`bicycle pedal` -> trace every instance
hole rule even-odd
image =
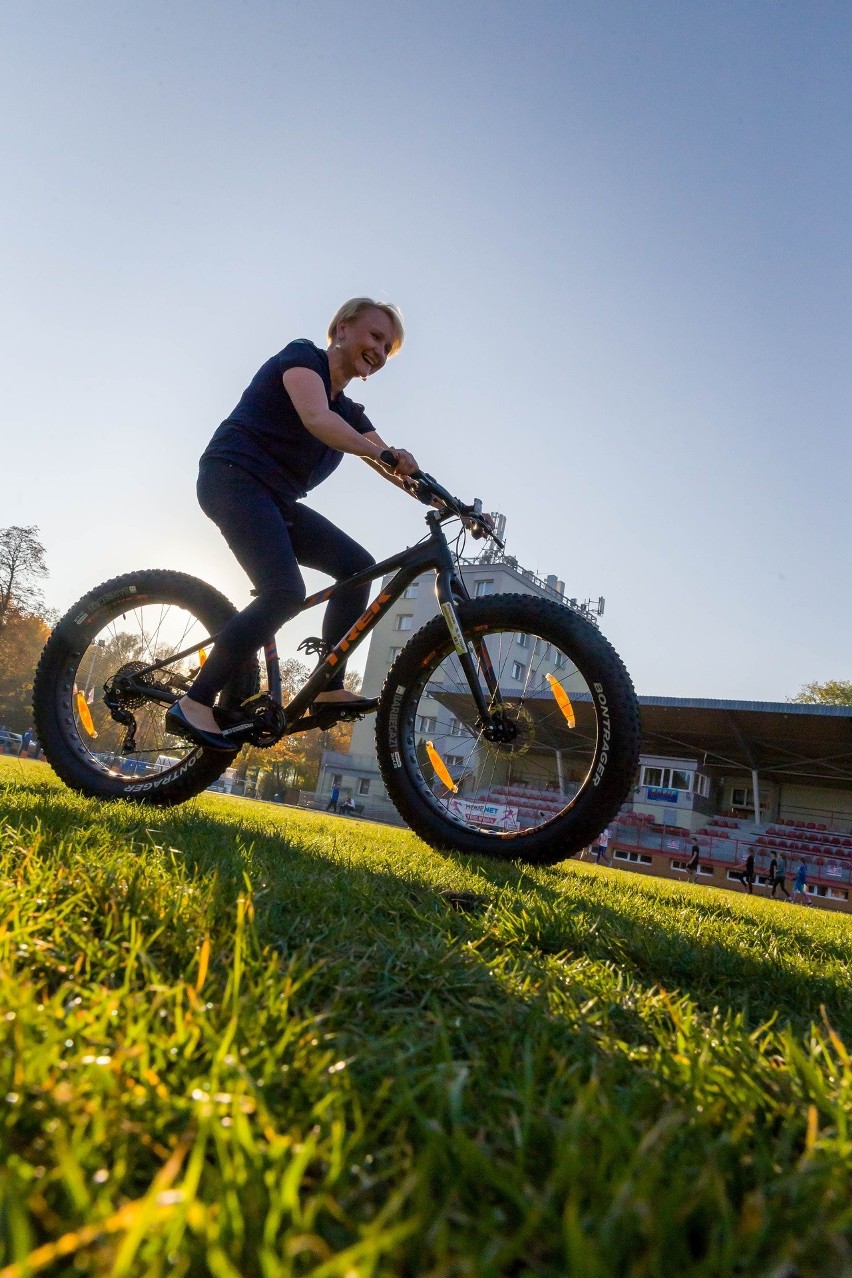
[[[311,713],[304,716],[297,723],[297,730],[302,731],[313,729],[327,730],[341,722],[353,722],[376,710],[378,702],[369,702],[362,706],[346,706],[330,703],[326,706],[317,706],[315,702],[311,709]]]

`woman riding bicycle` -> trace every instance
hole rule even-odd
[[[388,449],[360,406],[342,393],[354,376],[364,380],[379,371],[404,343],[402,316],[394,305],[356,297],[340,307],[329,325],[327,351],[305,338],[293,341],[260,368],[230,416],[219,426],[201,459],[197,491],[201,508],[218,527],[254,586],[255,600],[218,631],[213,650],[188,691],[165,715],[168,730],[209,748],[232,751],[239,748],[222,731],[213,708],[216,698],[237,668],[302,607],[307,593],[298,565],[320,570],[339,582],[374,565],[370,554],[323,516],[301,504],[301,499],[335,470],[346,452],[362,457],[398,486],[418,469],[416,459],[405,449],[391,448],[397,460],[393,473],[380,463],[380,454]],[[332,648],[365,610],[370,592],[368,584],[338,591],[328,603],[321,632],[324,642]],[[370,710],[377,704],[351,694],[343,685],[345,666],[343,662],[315,703]]]

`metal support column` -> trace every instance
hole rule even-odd
[[[755,822],[759,828],[761,824],[759,786],[759,778],[757,769],[753,768],[751,772],[753,795],[753,803],[755,818]]]

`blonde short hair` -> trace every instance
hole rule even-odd
[[[358,297],[347,300],[337,311],[330,322],[327,335],[330,343],[334,342],[337,327],[340,322],[356,320],[368,308],[376,308],[383,312],[391,322],[394,330],[394,339],[389,355],[394,356],[403,345],[405,334],[402,314],[397,306],[391,303],[377,301],[367,297]]]

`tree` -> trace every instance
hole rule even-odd
[[[243,751],[235,766],[239,777],[244,780],[249,772],[256,772],[258,791],[271,798],[270,787],[261,774],[274,771],[277,786],[297,787],[306,790],[314,789],[317,783],[324,750],[348,751],[352,735],[353,723],[338,723],[328,731],[314,731],[286,736],[273,746],[262,749],[250,747]],[[311,673],[307,666],[294,657],[281,663],[282,701],[285,706],[302,686]],[[355,670],[346,674],[344,684],[349,691],[356,693],[360,690],[361,677]]]
[[[33,678],[40,654],[49,635],[49,627],[42,617],[21,612],[11,605],[7,610],[4,624],[0,628],[0,722],[14,730],[22,732],[31,726],[31,706]]]
[[[824,683],[812,682],[807,684],[794,696],[788,699],[791,703],[852,706],[852,681],[836,680],[831,680]]]
[[[43,600],[37,582],[49,574],[45,561],[45,549],[38,539],[38,526],[10,526],[0,530],[0,630],[5,625],[11,609],[20,614],[36,614],[43,606]]]

